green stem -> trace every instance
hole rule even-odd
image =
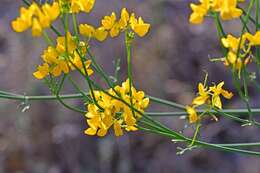
[[[162,104],[168,106],[172,106],[170,107],[177,108],[182,110],[186,110],[185,106],[181,104],[180,104],[170,101],[162,99],[152,96],[146,95],[150,100],[156,103]]]
[[[78,43],[79,41],[79,34],[78,29],[77,18],[75,14],[72,14],[73,22],[74,33],[75,33],[77,40]]]
[[[75,83],[71,76],[69,74],[69,80],[74,87],[82,96],[84,100],[88,102],[92,102],[91,98],[89,98],[89,97],[86,93],[81,90],[79,86]]]
[[[256,0],[256,10],[255,23],[256,21],[255,25],[255,29],[256,33],[258,31],[260,27],[259,22],[259,11],[260,9],[259,0]],[[258,71],[260,75],[260,46],[256,46],[256,60],[258,68]]]
[[[255,125],[259,127],[260,127],[260,123],[256,122],[255,122],[252,124],[252,121],[239,118],[239,117],[234,116],[229,113],[224,112],[217,110],[215,110],[217,113],[223,116],[232,120],[240,122],[248,125]]]
[[[250,15],[249,16],[249,20],[256,25],[256,22],[254,18]],[[247,15],[247,13],[242,7],[238,6],[243,12],[243,15]]]
[[[215,149],[227,152],[233,152],[243,154],[256,156],[260,156],[260,152],[251,151],[247,150],[243,150],[235,148],[235,147],[239,147],[239,144],[235,144],[235,146],[232,146],[232,144],[213,144],[201,141],[197,141],[197,139],[193,144],[201,147]],[[172,133],[163,132],[153,131],[155,130],[144,128],[139,128],[142,130],[157,134],[158,134],[171,138],[175,139],[175,135],[171,134]],[[187,138],[186,140],[180,140],[188,143],[192,142],[192,139]],[[242,144],[243,147],[246,147],[244,146],[246,145]],[[256,143],[255,143],[253,144],[258,144]]]
[[[244,92],[244,98],[246,105],[246,106],[248,110],[249,117],[249,121],[253,122],[253,117],[251,109],[249,102],[248,88],[247,84],[247,80],[245,72],[245,69],[242,69],[243,80]]]
[[[28,6],[32,5],[31,4],[28,0],[23,0],[24,3]]]
[[[85,114],[86,112],[82,110],[71,106],[67,104],[59,97],[61,89],[62,89],[66,76],[65,73],[62,78],[57,91],[56,96],[59,102],[65,107],[71,110],[82,114],[82,113]]]
[[[216,111],[212,110],[207,112],[209,113],[216,114],[222,113],[237,114],[235,115],[240,116],[244,114],[248,114],[248,110],[246,109],[224,109]],[[182,111],[178,112],[146,112],[147,115],[152,116],[182,116],[187,115],[187,112],[185,111]],[[256,109],[252,108],[254,109],[251,109],[252,113],[256,115],[259,114],[260,114],[260,109],[254,108]],[[195,111],[199,114],[205,112],[205,110],[203,109],[199,109]]]
[[[125,35],[125,43],[127,55],[127,64],[128,66],[127,71],[129,83],[129,89],[130,103],[133,108],[133,104],[132,89],[132,85],[133,81],[132,74],[132,63],[131,59],[132,61],[131,52],[131,44],[132,38],[130,38],[128,34],[129,34],[126,30]],[[132,113],[135,118],[135,112],[132,108]]]
[[[47,44],[53,47],[54,47],[54,43],[53,42],[48,35],[46,31],[43,31],[43,36]]]

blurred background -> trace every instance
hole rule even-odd
[[[176,146],[170,139],[140,131],[132,133],[128,133],[118,139],[112,134],[102,138],[86,136],[82,133],[87,127],[84,116],[66,109],[54,101],[40,101],[30,102],[30,107],[26,112],[22,112],[23,106],[22,102],[0,99],[0,173],[185,173],[189,172],[196,173],[260,173],[260,159],[255,157],[202,149],[197,149],[180,156],[176,155]],[[189,4],[193,1],[187,0],[133,0],[129,1],[123,0],[97,0],[95,7],[89,15],[81,15],[80,23],[90,23],[97,26],[104,15],[109,15],[113,11],[119,13],[121,8],[125,7],[143,17],[146,22],[151,23],[151,30],[147,36],[134,42],[133,61],[133,67],[134,79],[136,88],[144,90],[147,94],[174,101],[184,104],[190,104],[197,89],[196,86],[199,81],[203,81],[206,70],[209,74],[209,82],[216,82],[225,81],[225,88],[235,92],[235,97],[230,101],[225,102],[225,108],[244,107],[234,89],[229,71],[220,63],[211,63],[208,58],[221,57],[220,46],[212,20],[207,18],[203,25],[195,26],[188,23],[190,11]],[[40,56],[46,45],[41,38],[32,38],[30,31],[20,34],[13,32],[9,23],[18,16],[19,7],[23,4],[21,0],[0,0],[0,89],[26,95],[50,95],[49,91],[42,81],[35,80],[32,74],[40,62]],[[201,137],[207,141],[218,143],[245,142],[254,142],[259,141],[260,133],[259,129],[252,127],[241,128],[240,124],[220,118],[219,123],[208,119],[202,129]],[[110,75],[114,73],[113,61],[119,57],[122,63],[120,77],[122,81],[126,79],[125,49],[121,36],[113,40],[109,39],[103,43],[93,42],[92,49],[98,61]],[[176,117],[162,117],[157,118],[172,129],[182,131],[187,135],[192,136],[193,128],[189,127],[185,128],[187,122]],[[238,34],[242,28],[239,21],[224,22],[225,31]],[[259,107],[260,95],[250,86],[251,107]],[[172,109],[162,106],[151,104],[149,111],[172,111]],[[71,86],[67,85],[62,93],[75,93]],[[81,106],[81,101],[71,99],[70,104]],[[82,84],[83,81],[75,75],[77,81]]]

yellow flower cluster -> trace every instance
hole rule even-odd
[[[83,55],[80,56],[84,56],[86,52],[85,43],[81,41],[78,47],[77,43],[68,31],[67,36],[67,43],[68,45],[66,49],[65,42],[65,37],[58,37],[57,40],[57,44],[55,48],[51,46],[50,46],[46,49],[41,57],[44,61],[43,65],[39,65],[36,72],[32,74],[38,79],[42,79],[51,74],[56,77],[60,76],[63,73],[67,74],[70,70],[74,70],[75,68],[79,69],[84,73],[84,69],[79,53]],[[89,67],[92,61],[88,60],[84,62],[85,69],[86,67],[87,71],[87,72],[90,76],[93,72]]]
[[[195,108],[197,107],[205,104],[209,106],[210,110],[211,108],[215,108],[222,109],[222,104],[220,96],[222,95],[223,97],[227,99],[231,99],[233,97],[233,93],[226,90],[222,88],[224,84],[224,82],[222,82],[217,85],[210,86],[209,88],[204,86],[202,83],[199,83],[198,86],[198,96],[193,99],[192,104],[191,106],[186,106],[186,110],[189,116],[189,121],[190,123],[194,123],[198,121],[199,118]]]
[[[95,0],[58,0],[56,1],[60,4],[61,8],[62,9],[67,10],[72,13],[78,13],[82,11],[83,12],[89,13],[93,8],[95,4]]]
[[[244,33],[241,38],[237,38],[229,34],[226,38],[222,38],[221,41],[223,46],[229,50],[227,54],[227,57],[223,59],[225,65],[234,67],[238,72],[240,74],[241,69],[251,61],[250,57],[251,55],[251,50],[252,46],[259,46],[260,44],[260,30],[253,35],[249,33]]]
[[[108,130],[113,126],[114,132],[117,137],[123,135],[123,128],[127,131],[134,131],[138,130],[136,126],[137,120],[142,117],[139,113],[135,112],[121,101],[117,100],[112,97],[101,91],[94,91],[94,95],[98,105],[103,109],[101,110],[96,104],[88,104],[87,108],[88,112],[86,115],[87,119],[87,123],[89,126],[89,128],[85,130],[85,134],[90,135],[97,135],[102,137],[106,135]],[[132,99],[132,107],[139,111],[143,113],[146,108],[148,107],[149,103],[149,98],[146,98],[143,91],[137,91],[133,86],[131,89],[132,93],[132,97],[130,97],[130,89],[129,80],[126,80],[121,86],[117,86],[112,89],[108,89],[108,93],[114,96],[121,95],[119,96],[129,104],[131,104]]]
[[[191,3],[190,6],[193,12],[191,14],[189,19],[190,23],[195,24],[200,24],[204,21],[204,17],[210,12],[218,12],[223,20],[231,20],[231,19],[240,17],[242,13],[242,10],[238,8],[237,7],[238,2],[244,2],[244,0],[200,0],[200,4],[197,4]]]
[[[41,36],[43,29],[48,28],[49,28],[52,22],[59,16],[60,12],[60,8],[58,3],[56,2],[55,2],[51,5],[47,3],[43,4],[40,8],[36,3],[32,3],[28,8],[21,7],[20,12],[20,16],[15,20],[11,23],[13,29],[17,32],[23,32],[30,28],[31,26],[32,30],[32,35],[35,36]]]
[[[121,9],[121,16],[119,20],[118,21],[115,12],[111,12],[113,13],[109,16],[105,16],[102,20],[101,23],[101,26],[96,29],[92,26],[87,24],[82,24],[79,26],[80,34],[88,38],[92,38],[92,37],[100,41],[104,41],[107,37],[109,33],[112,38],[117,36],[122,32],[123,32],[128,29],[131,28],[133,32],[135,32],[138,36],[142,37],[146,35],[149,30],[150,26],[150,24],[144,22],[142,18],[140,16],[137,20],[134,13],[133,12],[130,16],[126,8]]]

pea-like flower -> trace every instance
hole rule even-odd
[[[85,130],[85,134],[90,135],[96,135],[101,137],[106,135],[109,129],[113,127],[115,135],[119,136],[123,135],[123,128],[127,131],[134,131],[138,130],[137,125],[138,119],[142,116],[139,112],[143,113],[146,108],[148,107],[149,103],[149,98],[146,98],[143,91],[138,91],[132,86],[131,90],[132,92],[132,99],[130,96],[130,91],[129,80],[127,80],[120,86],[116,86],[112,89],[107,90],[108,93],[116,97],[120,96],[119,97],[125,101],[130,104],[130,98],[132,101],[132,105],[134,109],[139,111],[137,112],[121,101],[116,99],[101,91],[94,91],[94,96],[97,102],[98,106],[93,103],[87,105],[88,112],[86,115],[87,119],[87,123],[89,127]]]
[[[198,120],[198,115],[195,108],[190,106],[186,106],[186,110],[188,114],[189,119],[189,123],[196,123]]]
[[[227,99],[231,99],[233,97],[233,93],[223,89],[224,83],[223,81],[217,85],[213,84],[215,85],[209,87],[205,86],[201,83],[198,84],[198,96],[195,97],[192,102],[191,106],[186,106],[186,111],[188,115],[189,121],[191,123],[195,123],[200,119],[200,115],[197,114],[196,108],[200,106],[206,106],[206,110],[210,110],[214,108],[221,109],[222,109],[222,102],[220,96],[222,96]],[[207,112],[205,112],[201,114],[205,114]]]
[[[199,24],[203,23],[204,19],[204,18],[210,11],[215,13],[219,13],[222,20],[229,20],[240,17],[241,16],[243,11],[237,7],[238,2],[242,2],[245,0],[200,0],[200,3],[198,4],[191,3],[190,6],[192,10],[192,14],[191,14],[189,19],[190,23],[195,24]]]
[[[238,71],[238,75],[240,78],[240,75],[242,68],[246,66],[251,60],[250,58],[251,52],[251,46],[258,42],[257,39],[257,34],[254,36],[248,33],[244,33],[241,38],[237,38],[229,34],[226,38],[222,38],[221,41],[223,46],[228,49],[228,52],[226,57],[221,60],[224,61],[224,65],[229,66],[236,69]]]
[[[91,63],[91,61],[90,60],[86,60],[83,65],[82,61],[80,56],[84,56],[86,52],[84,44],[86,44],[84,42],[80,42],[80,46],[77,46],[77,43],[71,34],[68,31],[67,36],[67,47],[66,49],[65,42],[65,37],[58,37],[57,39],[57,43],[56,47],[49,46],[44,52],[42,56],[41,57],[44,62],[44,64],[38,66],[37,71],[32,74],[38,79],[42,79],[51,74],[55,77],[59,77],[62,73],[66,74],[75,69],[79,70],[83,73],[85,73],[84,67],[84,65],[86,69],[88,74],[90,75],[94,72],[89,68]]]
[[[231,99],[233,97],[233,93],[226,90],[222,88],[224,84],[223,80],[222,82],[217,85],[215,85],[211,87],[210,88],[209,90],[213,93],[212,98],[212,104],[214,107],[218,107],[216,108],[222,109],[222,104],[220,96],[221,94],[224,98],[229,99]]]
[[[129,13],[126,8],[121,9],[121,14],[119,19],[117,19],[117,16],[115,12],[113,12],[108,16],[104,16],[102,20],[101,21],[101,26],[96,29],[96,28],[88,24],[80,24],[79,26],[80,34],[88,38],[88,39],[93,38],[94,38],[100,41],[104,41],[107,37],[109,35],[113,38],[119,35],[120,33],[130,29],[139,36],[142,37],[146,35],[149,31],[150,27],[150,24],[144,22],[142,18],[140,16],[137,20],[134,13],[132,13],[130,17]]]
[[[38,37],[36,36],[41,36],[44,29],[50,27],[52,22],[56,20],[60,13],[59,3],[55,2],[51,5],[47,3],[43,4],[45,5],[40,6],[35,3],[32,3],[29,8],[21,7],[20,12],[20,16],[11,23],[13,29],[17,32],[23,32],[30,28],[31,26],[32,30],[32,35]]]
[[[59,4],[62,11],[73,13],[77,13],[82,12],[89,13],[93,8],[95,4],[95,0],[56,0]]]
[[[248,39],[250,45],[253,46],[259,46],[260,44],[260,31],[258,31],[253,35],[249,33],[245,33],[244,35],[246,39]]]
[[[193,99],[192,104],[198,106],[206,103],[206,102],[209,98],[209,93],[205,87],[204,87],[202,83],[199,83],[198,88],[198,95],[197,97]]]

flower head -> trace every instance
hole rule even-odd
[[[66,12],[75,13],[83,12],[88,13],[92,10],[95,4],[95,0],[56,0],[59,4],[62,11]]]
[[[224,84],[223,80],[222,82],[221,82],[217,85],[213,85],[215,86],[210,87],[210,91],[213,93],[212,98],[212,105],[220,109],[222,109],[222,103],[220,98],[220,94],[221,95],[227,99],[231,99],[233,97],[233,93],[232,92],[228,92],[228,91],[222,88]]]
[[[221,82],[217,85],[213,84],[215,85],[209,87],[209,89],[201,83],[198,84],[198,96],[197,96],[193,99],[192,104],[191,106],[186,106],[186,112],[188,113],[189,121],[190,123],[194,123],[198,121],[200,116],[197,112],[196,109],[196,107],[203,106],[201,105],[206,106],[207,110],[209,110],[215,108],[222,109],[222,103],[220,95],[227,99],[231,99],[233,97],[233,93],[223,89],[224,83],[225,82]],[[206,113],[205,111],[203,114]]]
[[[198,106],[203,104],[206,103],[206,102],[209,98],[209,93],[205,87],[204,87],[202,83],[199,83],[198,88],[198,95],[197,97],[193,99],[192,104]]]
[[[217,13],[216,12],[220,14],[221,19],[225,20],[229,20],[240,17],[242,14],[242,10],[238,8],[237,7],[238,2],[243,2],[243,0],[200,0],[200,3],[198,4],[191,3],[190,6],[192,10],[192,12],[189,19],[190,23],[195,24],[199,24],[203,23],[205,16],[211,11],[215,13]]]
[[[146,35],[149,31],[150,27],[150,24],[144,22],[142,18],[140,16],[137,20],[134,13],[132,13],[130,18],[129,13],[126,8],[121,9],[121,14],[119,19],[118,20],[116,14],[117,13],[113,12],[108,16],[104,16],[102,20],[101,21],[101,26],[97,28],[94,27],[88,24],[80,24],[79,28],[80,30],[80,34],[88,38],[94,38],[100,41],[104,41],[107,37],[109,35],[113,38],[117,36],[122,32],[126,31],[130,31],[130,29],[139,36],[142,37]]]
[[[44,29],[50,27],[51,23],[57,19],[60,13],[60,10],[59,5],[57,2],[53,2],[53,4],[51,5],[47,3],[41,6],[37,5],[36,3],[32,3],[29,8],[27,8],[21,7],[20,12],[20,16],[11,23],[13,29],[17,32],[23,32],[30,28],[31,26],[32,30],[32,35],[35,36],[41,36]]]
[[[83,64],[80,56],[84,56],[85,52],[85,48],[81,46],[85,44],[86,43],[80,42],[78,46],[77,43],[72,35],[68,32],[67,35],[67,51],[66,49],[65,42],[65,38],[64,36],[60,37],[57,38],[57,43],[56,47],[49,46],[44,52],[42,56],[41,57],[44,63],[43,65],[38,66],[37,70],[38,71],[34,72],[34,76],[38,79],[42,79],[51,74],[55,77],[59,77],[62,73],[66,74],[75,69],[79,70],[83,73],[85,73],[85,69],[90,76],[93,72],[89,67],[90,67],[91,61],[89,60],[85,60]]]
[[[96,105],[94,103],[87,106],[88,112],[86,115],[89,128],[85,130],[85,134],[89,135],[93,135],[104,136],[106,135],[109,128],[113,127],[115,135],[119,136],[123,135],[123,128],[127,131],[134,131],[138,130],[136,126],[137,121],[141,116],[140,112],[142,113],[148,106],[149,102],[149,98],[146,98],[143,91],[136,91],[134,87],[132,87],[132,101],[133,105],[132,105],[134,109],[139,110],[137,112],[129,107],[121,101],[114,98],[109,95],[117,96],[118,93],[122,99],[129,103],[130,103],[130,99],[129,90],[130,92],[129,84],[128,80],[121,85],[123,86],[116,86],[112,89],[106,90],[110,95],[104,92],[100,91],[94,91],[94,96],[96,100],[98,105],[102,108],[102,110]]]
[[[194,123],[198,121],[198,116],[196,111],[194,107],[188,106],[186,106],[186,111],[188,114],[189,119],[189,123]]]

